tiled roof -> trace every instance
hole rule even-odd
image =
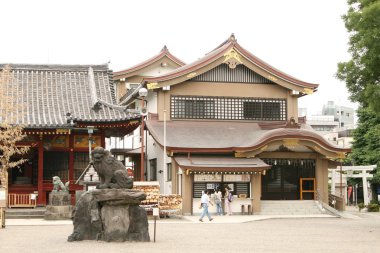
[[[115,78],[119,78],[120,76],[127,75],[132,72],[134,72],[142,69],[160,60],[166,56],[176,64],[179,66],[183,66],[186,64],[178,58],[171,54],[166,46],[164,46],[160,53],[136,65],[124,70],[116,72],[114,72],[114,76]]]
[[[163,82],[187,75],[192,72],[196,71],[201,68],[215,61],[221,57],[230,50],[233,49],[240,53],[244,57],[253,64],[274,76],[298,86],[306,88],[316,89],[319,85],[317,84],[305,82],[295,78],[277,69],[255,56],[239,45],[233,34],[228,39],[212,51],[207,54],[203,57],[192,63],[183,66],[170,72],[160,76],[154,77],[148,77],[144,78],[143,82],[150,83],[158,83]]]
[[[166,121],[166,146],[168,150],[205,150],[209,152],[213,150],[236,151],[245,151],[257,149],[273,141],[289,138],[293,138],[307,140],[314,142],[326,149],[336,152],[348,152],[351,150],[341,148],[329,142],[316,132],[306,125],[301,125],[301,128],[291,128],[281,127],[273,129],[262,127],[257,123],[253,122],[233,122],[211,121]],[[152,118],[147,121],[146,125],[153,138],[161,145],[163,145],[164,127],[164,122]],[[276,125],[276,122],[271,123]]]
[[[14,103],[22,104],[20,111],[16,116],[12,123],[17,124],[22,124],[29,128],[50,128],[63,127],[67,126],[67,114],[70,113],[74,121],[81,122],[105,123],[114,122],[124,122],[138,117],[125,112],[123,107],[119,106],[115,106],[116,102],[114,85],[112,79],[112,71],[108,69],[107,65],[32,65],[10,64],[11,70],[13,74],[13,81],[6,87],[12,94]],[[0,69],[3,69],[5,65],[0,65]]]
[[[244,159],[232,157],[218,156],[194,156],[189,157],[185,156],[177,156],[174,158],[180,167],[185,168],[270,168],[271,166],[267,164],[259,158],[244,158]]]

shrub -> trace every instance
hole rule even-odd
[[[359,210],[360,211],[364,208],[366,207],[364,203],[360,203],[358,204]]]
[[[379,205],[374,203],[375,204],[368,204],[367,206],[368,212],[379,212],[380,207]]]

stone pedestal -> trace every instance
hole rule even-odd
[[[47,205],[45,214],[44,219],[49,220],[54,220],[71,219],[72,215],[72,211],[73,209],[71,203],[71,194],[65,191],[61,191],[59,192],[51,192],[49,195],[49,205]]]
[[[143,208],[139,207],[140,202],[146,198],[145,192],[127,189],[98,189],[84,193],[78,201],[74,209],[73,221],[74,225],[74,232],[68,237],[68,241],[93,240],[101,240],[109,242],[134,241],[141,241],[145,242],[150,241],[148,226],[148,221],[146,212]]]

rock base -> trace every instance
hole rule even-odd
[[[57,220],[70,219],[72,218],[72,214],[73,208],[71,205],[65,206],[54,206],[48,205],[46,208],[44,219],[49,220]]]
[[[74,232],[68,237],[68,241],[93,240],[101,240],[109,242],[135,241],[146,242],[150,241],[148,226],[148,221],[146,212],[143,208],[139,207],[139,203],[147,197],[144,192],[127,189],[99,189],[84,193],[78,201],[74,209],[73,216]]]
[[[49,205],[47,205],[46,210],[44,217],[44,219],[49,220],[56,220],[71,219],[72,217],[72,212],[73,208],[71,204],[71,195],[67,192],[61,191],[59,192],[51,192],[49,196]]]

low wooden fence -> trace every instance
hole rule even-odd
[[[37,203],[36,196],[37,195],[31,194],[8,194],[8,206],[9,208],[16,207],[30,207],[35,208]]]

